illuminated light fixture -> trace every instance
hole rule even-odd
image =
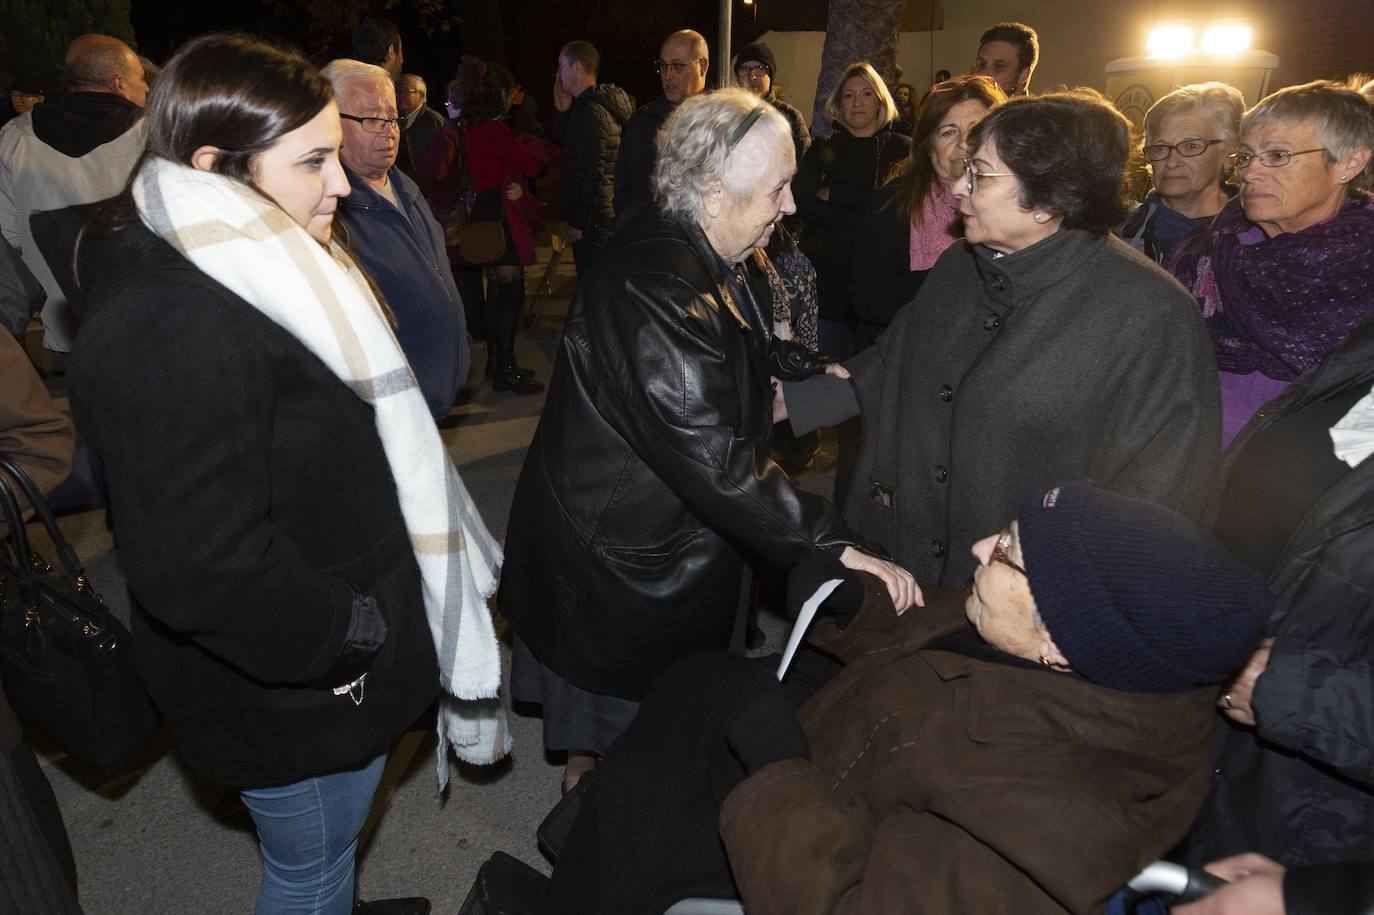
[[[1238,24],[1221,24],[1208,27],[1204,33],[1202,40],[1202,49],[1208,53],[1218,55],[1232,55],[1241,53],[1249,47],[1253,33],[1249,26]]]
[[[1191,26],[1175,24],[1157,27],[1150,32],[1147,42],[1147,48],[1151,56],[1165,58],[1182,56],[1194,49],[1194,30]]]
[[[754,0],[742,0],[743,6],[751,6],[754,4]]]

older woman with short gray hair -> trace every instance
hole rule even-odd
[[[1236,150],[1244,103],[1241,93],[1235,88],[1219,81],[1184,86],[1162,97],[1146,112],[1143,153],[1151,171],[1154,187],[1120,232],[1125,241],[1161,264],[1183,238],[1216,215],[1236,192],[1226,181],[1232,171],[1228,157]]]
[[[770,105],[741,90],[724,90],[685,99],[663,126],[654,183],[658,203],[620,227],[605,254],[582,278],[568,315],[548,397],[514,495],[499,606],[515,630],[512,695],[543,706],[545,747],[571,756],[563,782],[570,788],[628,724],[651,677],[678,658],[703,649],[743,648],[743,622],[751,594],[745,559],[788,568],[825,551],[850,568],[870,569],[884,581],[899,611],[921,599],[910,573],[855,548],[857,541],[827,501],[796,489],[768,456],[773,416],[769,375],[796,379],[828,369],[824,361],[771,333],[771,316],[742,277],[741,262],[766,243],[778,218],[794,210],[789,185],[795,166],[790,130]]]
[[[1374,311],[1368,290],[1374,287],[1374,204],[1367,190],[1374,172],[1374,108],[1357,91],[1332,81],[1317,81],[1280,90],[1264,99],[1245,114],[1234,162],[1241,186],[1238,198],[1223,208],[1206,230],[1189,237],[1167,261],[1167,268],[1199,299],[1215,345],[1221,377],[1224,441],[1228,443],[1263,404],[1280,393]]]

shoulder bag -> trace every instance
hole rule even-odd
[[[109,610],[89,582],[76,552],[66,541],[38,489],[24,469],[10,455],[0,454],[0,507],[8,524],[9,543],[0,547],[0,678],[15,710],[24,721],[45,731],[58,747],[77,760],[107,773],[119,767],[157,728],[159,717],[132,662],[130,633]],[[29,547],[21,507],[21,495],[33,508],[56,548],[56,571]]]
[[[459,157],[463,184],[456,215],[450,235],[446,232],[446,242],[457,249],[459,261],[469,266],[488,266],[501,259],[505,253],[506,241],[505,237],[503,188],[499,185],[479,193],[473,190],[464,148],[465,132],[460,132]]]

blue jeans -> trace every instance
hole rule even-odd
[[[355,857],[358,841],[384,768],[385,752],[361,766],[271,788],[241,790],[240,795],[256,826],[265,868],[256,903],[256,915],[299,915],[312,912],[324,915],[348,915],[354,902]]]

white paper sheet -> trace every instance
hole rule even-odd
[[[823,583],[803,605],[792,630],[777,671],[777,680],[782,680],[803,638],[819,607],[842,582],[842,579],[832,579]]]

